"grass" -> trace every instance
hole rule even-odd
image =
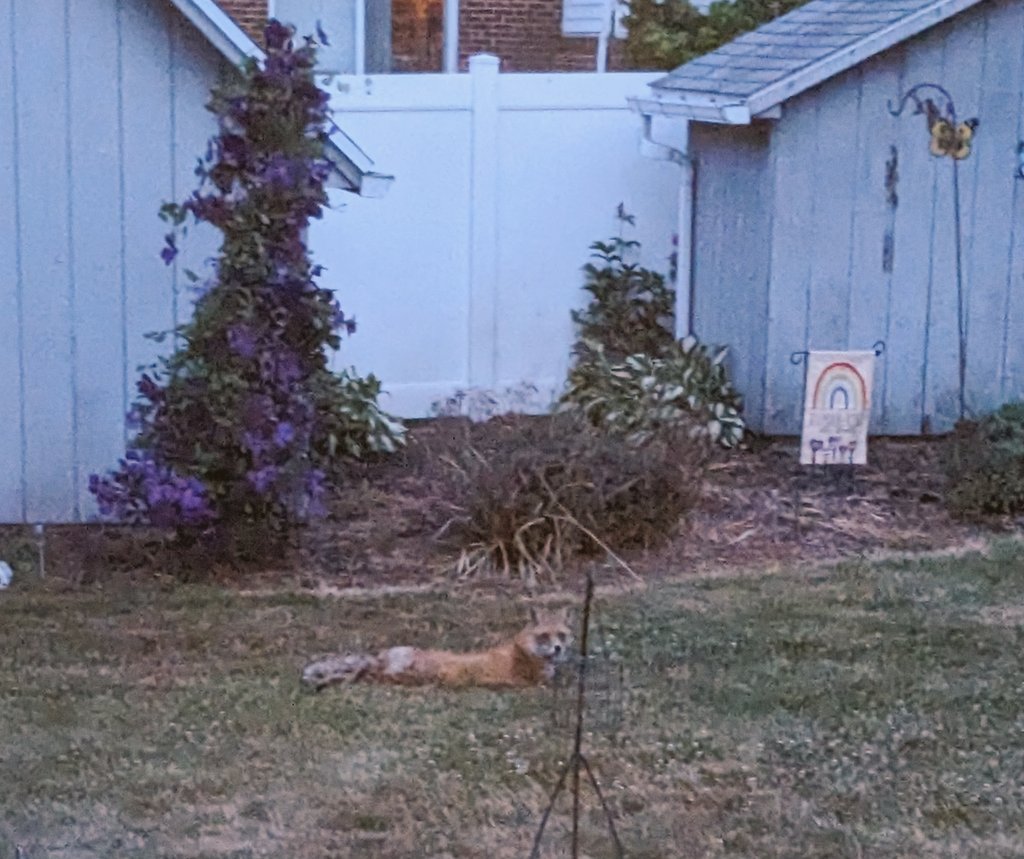
[[[308,695],[298,689],[297,672],[307,657],[342,647],[374,647],[396,640],[476,647],[517,628],[525,611],[506,598],[405,595],[325,600],[286,594],[252,597],[206,587],[94,586],[68,592],[22,579],[0,597],[0,856],[47,857],[489,857],[527,857],[540,812],[570,744],[569,727],[556,727],[551,690],[512,693],[354,687]],[[660,584],[640,594],[598,597],[600,639],[625,665],[627,695],[595,693],[599,727],[586,739],[591,761],[610,798],[629,857],[1007,857],[1024,855],[1024,548],[1005,542],[983,556],[841,566],[826,570]],[[582,836],[587,857],[612,856],[593,797],[585,794]],[[570,805],[564,801],[553,816],[545,856],[564,855]]]

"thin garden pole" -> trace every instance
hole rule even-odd
[[[916,114],[926,114],[931,133],[938,121],[948,123],[948,133],[953,141],[940,144],[940,151],[932,150],[935,155],[951,155],[953,162],[953,187],[955,267],[957,295],[958,347],[959,418],[963,420],[966,415],[966,324],[964,304],[962,261],[962,234],[958,162],[970,154],[970,137],[964,142],[960,141],[961,125],[966,126],[972,133],[978,124],[977,119],[968,120],[963,124],[958,123],[955,105],[949,92],[942,86],[932,83],[919,83],[908,90],[895,108],[889,102],[889,113],[895,117],[901,114],[908,101],[913,101]],[[930,90],[938,93],[945,101],[946,112],[944,118],[931,98],[922,99],[918,93]],[[966,150],[961,154],[956,149],[966,145]],[[933,135],[932,147],[936,147],[936,139]]]
[[[953,159],[953,196],[955,231],[955,263],[956,267],[959,352],[958,370],[959,374],[959,418],[962,422],[966,415],[965,392],[966,360],[966,328],[964,302],[962,268],[962,250],[960,196],[958,169],[959,160]]]
[[[573,750],[561,772],[544,811],[531,850],[530,859],[538,859],[542,838],[556,799],[564,786],[570,770],[573,774],[572,858],[578,859],[580,768],[585,768],[606,817],[617,857],[622,858],[624,854],[614,823],[611,811],[601,791],[596,778],[582,751],[583,726],[585,705],[585,677],[588,658],[588,644],[591,606],[594,587],[592,576],[588,573],[586,579],[586,586],[583,613],[577,691],[577,702],[576,725]]]
[[[571,758],[573,765],[573,806],[572,829],[572,859],[578,859],[578,830],[580,797],[579,792],[583,722],[585,699],[585,682],[588,654],[589,618],[594,585],[591,573],[587,573],[580,648],[580,663],[578,675],[576,727],[573,753]]]

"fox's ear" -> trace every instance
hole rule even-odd
[[[535,606],[531,605],[529,608],[529,621],[531,624],[535,624],[539,623],[539,616],[537,610]]]

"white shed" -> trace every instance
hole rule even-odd
[[[94,509],[87,489],[89,473],[112,467],[126,447],[125,415],[133,396],[138,366],[152,362],[158,348],[143,334],[173,327],[191,312],[184,268],[198,269],[216,249],[214,234],[192,233],[177,264],[167,268],[159,257],[165,226],[156,215],[162,202],[181,200],[196,187],[195,166],[216,126],[205,108],[211,87],[244,57],[262,55],[254,43],[210,0],[0,0],[4,34],[0,39],[0,299],[0,522],[79,521]],[[335,186],[368,196],[380,194],[390,178],[374,172],[371,159],[339,131],[329,154],[337,169]]]
[[[803,375],[789,360],[792,352],[810,349],[868,349],[881,339],[887,346],[876,375],[872,433],[915,434],[949,429],[960,415],[960,336],[965,338],[963,397],[967,413],[982,413],[1024,395],[1024,125],[1024,0],[814,0],[655,81],[635,106],[650,118],[673,115],[689,122],[685,199],[693,198],[692,229],[684,228],[681,250],[692,257],[690,288],[680,289],[681,320],[707,341],[731,343],[734,376],[747,401],[750,425],[770,433],[795,433],[800,427]],[[947,126],[971,137],[970,152],[935,156],[933,108],[950,117],[947,94],[957,108]]]

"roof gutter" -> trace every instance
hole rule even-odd
[[[750,124],[752,117],[748,106],[743,100],[727,99],[704,93],[663,93],[655,90],[649,98],[633,97],[626,99],[633,110],[646,116],[673,116],[695,121],[733,125],[743,125]]]
[[[212,0],[171,0],[172,4],[198,29],[211,45],[234,66],[239,66],[248,59],[265,60],[265,52]],[[382,174],[372,170],[373,161],[336,125],[331,134],[324,154],[334,169],[327,182],[328,186],[353,192],[365,197],[383,197],[394,180],[393,176]]]

